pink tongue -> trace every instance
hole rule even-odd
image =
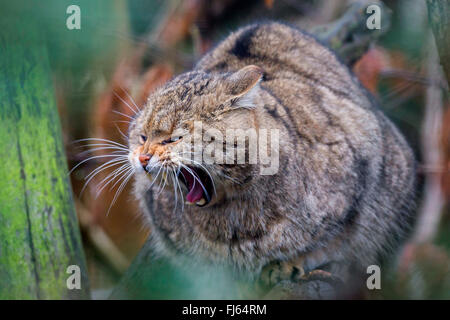
[[[182,172],[187,182],[189,192],[186,196],[187,201],[194,203],[198,201],[202,198],[203,194],[203,190],[198,180],[194,180],[194,178],[191,173],[187,172],[186,170],[182,169]]]
[[[190,190],[186,197],[187,201],[194,203],[198,201],[202,198],[203,194],[203,190],[199,183],[197,182],[194,187]]]

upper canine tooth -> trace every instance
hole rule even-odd
[[[200,199],[200,200],[195,203],[198,205],[204,205],[206,202],[207,201],[203,198]]]

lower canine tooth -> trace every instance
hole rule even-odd
[[[203,198],[196,202],[197,205],[204,205],[206,202],[207,201]]]

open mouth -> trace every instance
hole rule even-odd
[[[195,203],[198,206],[202,207],[206,205],[210,202],[214,192],[213,183],[209,175],[203,169],[196,167],[190,167],[186,168],[181,168],[178,177],[184,184],[188,191],[186,195],[186,201],[193,204]]]

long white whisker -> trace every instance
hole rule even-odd
[[[125,168],[124,169],[120,171],[122,172],[118,172],[117,171],[116,176],[123,174],[121,175],[126,175],[131,170],[132,170],[134,169],[130,166]],[[119,183],[120,179],[116,181],[110,188],[110,190],[113,190],[115,186]]]
[[[207,173],[211,180],[213,185],[214,194],[216,194],[216,189],[214,180],[208,169],[203,165],[198,162],[194,160],[190,160],[193,161],[191,162],[199,166]]]
[[[166,171],[169,169],[165,168],[164,169],[163,176],[162,180],[164,180],[164,182],[162,186],[163,187],[158,186],[159,190],[158,195],[157,193],[157,197],[161,194],[164,189],[165,185],[166,187],[167,180],[167,176],[168,172]]]
[[[174,190],[175,201],[174,212],[176,211],[177,207],[178,199],[178,195],[176,185],[176,178],[177,180],[175,173],[175,169],[173,168],[171,168],[173,174],[172,177],[173,184]]]
[[[154,196],[158,197],[160,193],[160,188],[163,181],[162,177],[161,180],[160,178],[158,184],[157,182],[158,186],[156,187],[157,191],[156,189],[156,195]],[[163,173],[164,171],[164,167],[162,172]]]
[[[125,123],[129,125],[131,122],[132,121],[122,120],[114,120],[115,123]]]
[[[118,176],[117,174],[125,168],[126,168],[126,164],[124,164],[117,168],[115,169],[111,172],[98,183],[95,188],[96,188],[96,193],[95,198],[99,197],[98,196],[104,188],[105,187]]]
[[[182,210],[184,213],[184,206],[185,204],[183,199],[183,195],[180,183],[178,179],[178,176],[180,172],[180,166],[178,166],[177,171],[176,177],[175,177],[177,182],[177,186],[180,192],[181,199],[180,197],[182,204]]]
[[[87,141],[100,141],[112,144],[112,145],[116,145],[120,147],[127,148],[127,146],[111,140],[100,138],[85,138],[83,139],[79,139],[74,141],[74,143],[77,143]]]
[[[122,150],[128,152],[129,150],[128,148],[122,147],[121,147],[107,143],[90,143],[85,145],[79,146],[82,147],[107,147],[114,148],[118,150]]]
[[[140,109],[137,105],[135,101],[129,93],[121,87],[122,91],[126,94],[131,101],[134,106],[137,110],[139,113]]]
[[[130,119],[131,120],[133,120],[133,117],[130,116],[116,110],[113,110],[113,112],[120,115]]]
[[[183,158],[185,157],[179,157],[181,160],[190,161],[194,164],[200,167],[207,173],[211,180],[212,181],[214,194],[216,194],[216,189],[214,180],[208,169],[200,163],[191,159]]]
[[[206,189],[200,179],[196,177],[196,176],[189,167],[185,166],[186,165],[181,164],[185,170],[186,170],[193,176],[194,180],[194,187],[195,185],[195,180],[197,180],[200,184],[200,185],[205,193],[206,194],[209,196],[209,195]]]
[[[182,152],[178,153],[180,154],[200,154],[203,152],[201,151],[184,151]]]
[[[121,135],[124,140],[127,141],[128,141],[128,136],[125,135],[120,129],[117,125],[117,124],[114,123],[115,126],[118,131]]]
[[[115,203],[118,197],[129,180],[133,175],[134,174],[134,170],[132,167],[131,169],[127,176],[120,185],[118,189],[115,194],[115,195],[107,212],[107,217],[112,207]]]
[[[161,171],[163,167],[163,164],[165,163],[161,164],[161,166],[157,174],[152,180],[153,180],[149,187],[147,188],[150,189],[152,187],[157,180],[157,178],[158,178]]]
[[[132,111],[133,111],[133,112],[136,116],[138,112],[132,107],[114,91],[113,90],[113,94],[118,98]]]
[[[118,178],[114,184],[110,189],[111,190],[120,182],[121,182],[132,169],[133,168],[129,167],[122,166],[122,167],[115,170],[114,171],[114,172],[109,175],[108,176],[108,180],[102,187],[97,189],[96,198],[97,198],[102,191],[112,182],[118,177]],[[106,180],[106,178],[102,180],[102,182]],[[99,182],[98,187],[102,184],[100,183]]]
[[[129,159],[113,159],[106,162],[104,163],[100,166],[93,170],[84,178],[85,180],[91,178],[89,177],[96,174],[99,172],[103,171],[103,170],[119,163],[121,163],[126,161]]]
[[[156,163],[154,164],[148,169],[147,170],[147,175],[151,174],[151,173],[155,167],[156,167],[160,164]]]
[[[82,195],[85,189],[93,178],[98,174],[103,171],[113,166],[118,165],[122,163],[126,163],[129,161],[127,160],[121,160],[119,161],[115,159],[104,164],[98,168],[92,171],[89,175],[84,178],[87,179],[87,180],[83,186],[83,187],[80,193],[80,197]],[[109,165],[106,164],[110,163],[109,164]],[[115,162],[110,162],[113,161]],[[106,167],[104,166],[107,165]]]
[[[92,148],[83,152],[82,152],[79,154],[91,153],[104,150],[113,150],[111,153],[111,154],[126,155],[128,154],[128,151],[120,150],[122,149],[117,149],[117,147],[95,147],[97,148]]]
[[[124,157],[125,159],[125,156],[120,156],[112,154],[108,155],[105,155],[93,156],[86,159],[80,162],[76,165],[69,171],[69,175],[77,168],[84,163],[91,160],[101,158],[114,157],[118,158],[120,157]]]
[[[102,191],[108,185],[118,177],[120,177],[120,174],[130,168],[126,165],[128,164],[124,164],[117,168],[116,168],[100,181],[96,186],[96,199],[98,196]]]
[[[217,174],[223,177],[232,181],[237,184],[241,184],[241,182],[240,182],[236,179],[229,176],[223,173],[218,172],[220,173]]]
[[[97,185],[97,189],[96,193],[95,198],[99,198],[98,197],[103,190],[112,182],[118,177],[120,178],[115,182],[122,180],[122,177],[123,179],[125,173],[126,173],[133,168],[129,165],[125,164],[117,168],[106,177]],[[113,188],[115,185],[114,183]]]
[[[78,153],[77,156],[83,158],[88,155],[90,155],[95,152],[96,153],[99,151],[108,150],[112,150],[110,149],[112,148],[102,147],[97,147],[99,148],[95,148],[81,152]],[[129,153],[121,150],[116,150],[112,149],[113,151],[109,151],[111,152],[107,154],[119,156],[127,156],[128,154]],[[103,153],[102,151],[101,153]]]

